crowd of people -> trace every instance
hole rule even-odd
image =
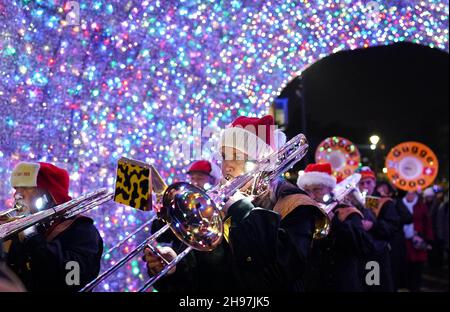
[[[370,205],[349,199],[342,200],[325,216],[329,223],[329,233],[322,239],[316,238],[329,197],[339,182],[333,174],[330,163],[308,164],[298,178],[297,183],[291,183],[280,175],[270,182],[267,190],[261,194],[251,194],[252,180],[227,199],[221,210],[224,225],[223,240],[216,248],[209,252],[193,250],[153,286],[159,291],[168,292],[188,291],[193,292],[260,291],[281,292],[316,291],[355,292],[392,292],[404,289],[420,291],[424,263],[440,267],[448,257],[448,193],[432,188],[419,192],[400,192],[385,181],[377,182],[376,174],[367,166],[359,167],[359,191],[372,200]],[[1,260],[0,291],[78,291],[99,275],[103,241],[92,219],[79,215],[68,219],[60,218],[49,223],[37,224],[28,228],[3,244],[5,254]],[[222,156],[221,169],[208,160],[194,161],[187,171],[191,183],[199,188],[208,189],[216,184],[223,185],[243,175],[269,151],[275,151],[285,144],[282,134],[273,132],[274,119],[270,116],[252,118],[240,116],[223,131],[220,150]],[[20,217],[27,216],[69,201],[69,175],[67,171],[51,164],[21,162],[13,170],[11,180],[16,205],[20,206]],[[186,247],[173,233],[167,232],[159,238],[158,255],[146,247],[142,257],[145,262],[150,276],[157,274]],[[68,284],[66,265],[70,262],[79,263],[80,283]],[[152,225],[153,233],[164,225],[156,220]],[[256,132],[247,131],[251,125]],[[257,131],[263,127],[264,135]]]
[[[394,189],[386,180],[377,184],[377,193],[386,197],[391,198],[396,208],[399,219],[399,231],[395,234],[391,243],[391,263],[394,289],[408,289],[412,291],[420,291],[422,284],[422,276],[425,267],[432,268],[442,268],[448,259],[449,238],[448,231],[449,222],[448,207],[448,191],[444,194],[444,190],[438,187],[430,187],[421,192],[407,192]]]

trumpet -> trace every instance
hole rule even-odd
[[[187,246],[176,258],[166,264],[162,271],[148,279],[138,291],[145,291],[175,266],[184,257],[193,249],[201,251],[211,251],[219,245],[223,238],[222,208],[228,199],[244,186],[253,181],[250,194],[257,195],[268,190],[271,182],[285,172],[306,155],[308,148],[307,140],[303,134],[299,134],[278,150],[257,161],[253,169],[238,177],[223,184],[218,185],[207,191],[185,182],[174,183],[166,189],[162,197],[162,202],[155,205],[154,209],[156,213],[149,221],[159,218],[166,223],[163,227],[145,240],[129,253],[87,285],[80,291],[91,291],[110,275],[147,247],[151,249],[153,253],[164,259],[156,248],[151,245],[163,233],[169,229]]]
[[[0,240],[7,240],[16,234],[32,226],[40,223],[49,222],[61,217],[68,218],[83,213],[104,203],[112,199],[114,194],[103,188],[92,192],[78,198],[51,208],[27,216],[23,216],[10,222],[0,225]],[[19,210],[15,207],[10,210]],[[7,210],[4,214],[5,216],[8,212]]]

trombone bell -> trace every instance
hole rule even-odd
[[[217,209],[216,205],[206,193],[205,191],[191,184],[184,182],[172,184],[165,192],[163,198],[163,204],[159,214],[161,218],[171,225],[171,229],[178,239],[194,249],[202,251],[211,251],[221,243],[223,235],[223,227],[222,220],[219,209]]]
[[[177,238],[187,245],[188,247],[173,260],[165,266],[163,270],[149,279],[139,291],[143,291],[151,286],[172,268],[187,254],[193,249],[204,251],[209,251],[214,249],[221,243],[223,236],[223,225],[220,213],[215,204],[210,198],[206,192],[195,186],[185,182],[180,182],[171,185],[164,191],[162,206],[155,217],[154,215],[149,221],[150,223],[158,217],[166,222],[164,226],[141,243],[138,246],[82,289],[81,292],[91,291],[104,280],[125,264],[133,257],[143,250],[148,247],[156,254],[162,258],[157,249],[151,245],[160,235],[170,228]]]
[[[329,233],[330,232],[331,224],[331,219],[330,217],[323,208],[319,207],[318,209],[319,211],[318,215],[315,220],[315,226],[313,235],[313,239],[318,240],[325,238]]]

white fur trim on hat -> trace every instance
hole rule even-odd
[[[228,147],[235,148],[240,151],[248,155],[250,160],[258,160],[274,151],[266,142],[250,131],[240,127],[232,127],[224,129],[221,136],[220,145],[223,147]]]
[[[11,175],[11,186],[15,188],[16,187],[37,187],[37,178],[40,167],[39,163],[20,162],[14,169]]]
[[[322,185],[327,186],[333,188],[336,186],[336,178],[333,176],[323,172],[303,172],[303,174],[302,175],[299,171],[299,175],[297,181],[297,185],[302,189],[307,186],[312,185]]]

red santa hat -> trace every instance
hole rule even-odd
[[[318,164],[310,164],[306,167],[304,171],[300,171],[298,176],[297,185],[303,190],[306,186],[315,185],[322,185],[327,186],[333,188],[336,186],[336,178],[332,174],[332,168],[330,163],[322,163]]]
[[[371,168],[367,166],[363,166],[358,170],[356,171],[361,174],[361,180],[369,178],[375,180],[376,180],[376,176],[374,172]]]
[[[248,155],[248,160],[258,160],[262,157],[278,149],[286,143],[286,136],[282,131],[276,128],[273,117],[271,115],[267,115],[261,118],[256,118],[241,116],[235,119],[230,126],[223,130],[220,141],[220,147],[232,147]]]
[[[72,199],[68,194],[69,190],[69,176],[67,171],[61,168],[55,166],[49,163],[39,162],[40,163],[20,162],[13,170],[11,177],[11,184],[13,188],[22,187],[36,187],[45,190],[50,194],[57,205],[64,203]]]
[[[221,178],[221,171],[217,166],[210,162],[206,160],[199,160],[194,162],[190,165],[190,166],[187,172],[189,174],[190,174],[194,172],[198,172],[203,173],[209,175],[215,179],[217,180]]]

